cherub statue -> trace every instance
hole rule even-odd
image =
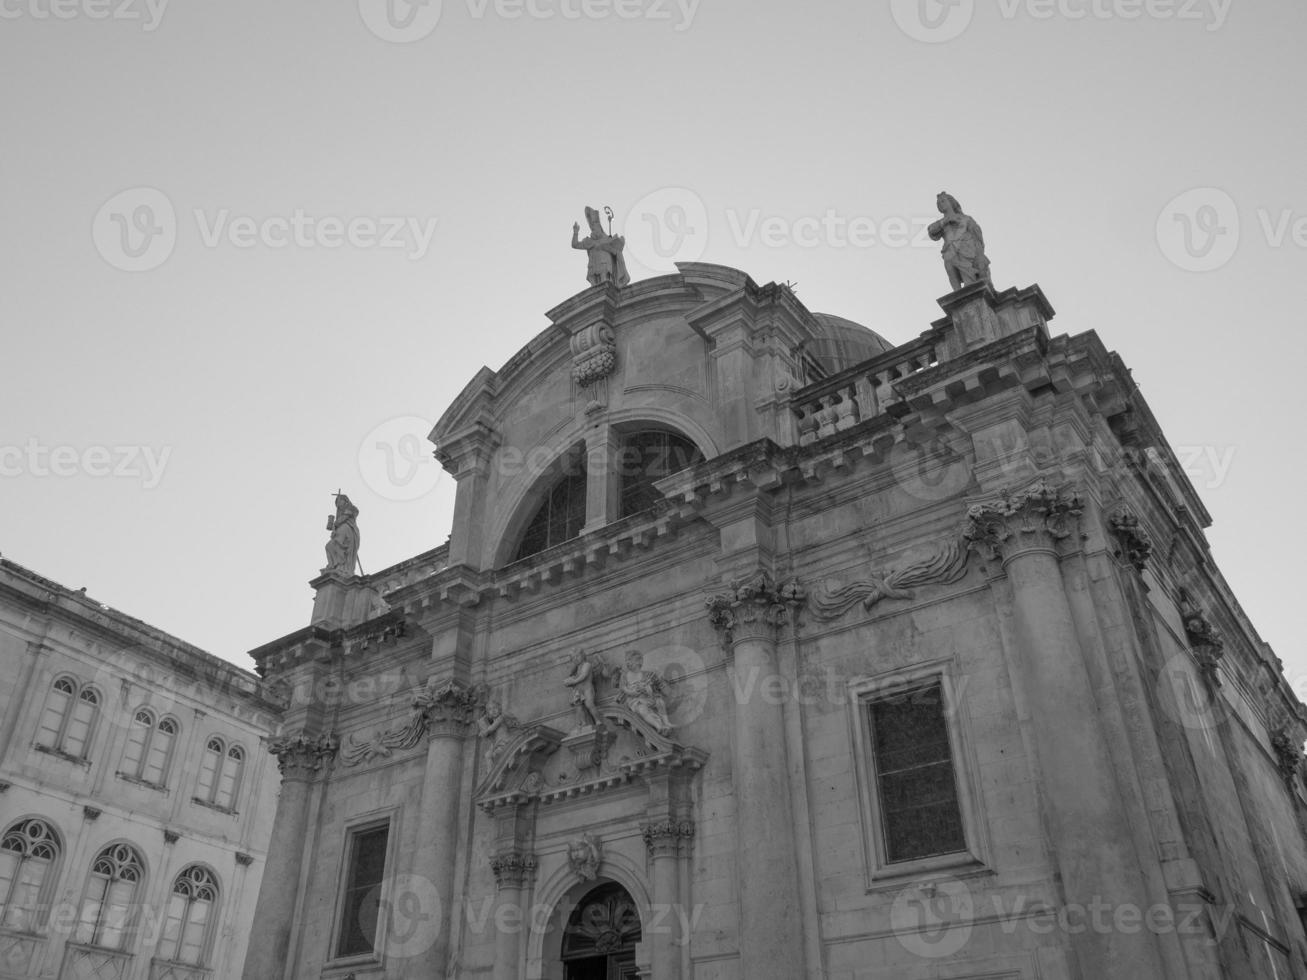
[[[326,546],[327,565],[322,572],[335,572],[347,575],[354,575],[360,541],[360,537],[356,521],[359,510],[344,493],[337,493],[335,497],[336,513],[327,519],[327,528],[332,534]]]
[[[597,655],[587,654],[585,650],[578,649],[569,657],[570,673],[563,683],[572,691],[570,702],[576,710],[576,720],[571,734],[575,734],[600,724],[595,701],[595,685],[597,678],[603,674],[603,664]]]
[[[663,736],[669,735],[673,726],[667,715],[665,696],[665,681],[657,671],[643,669],[643,655],[638,651],[632,650],[627,653],[624,667],[620,670],[618,699]]]
[[[630,280],[623,255],[626,240],[621,236],[614,236],[604,231],[598,210],[586,206],[585,213],[591,234],[583,240],[579,238],[580,224],[574,223],[572,248],[588,252],[588,265],[587,278],[592,286],[611,283],[621,287],[629,284]]]
[[[937,198],[937,206],[944,217],[929,226],[928,232],[932,241],[944,240],[943,259],[953,290],[957,290],[968,284],[978,282],[991,282],[990,263],[985,254],[985,244],[981,228],[973,219],[964,213],[958,201],[948,193],[942,191]]]
[[[517,719],[512,715],[504,712],[498,697],[489,697],[483,707],[481,716],[478,720],[478,730],[481,737],[486,742],[485,759],[487,768],[495,763],[511,735],[511,731],[519,727]]]

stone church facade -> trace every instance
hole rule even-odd
[[[859,324],[809,311],[790,290],[714,264],[680,264],[679,273],[619,287],[581,246],[599,283],[548,313],[551,324],[498,371],[482,369],[441,417],[431,437],[458,490],[448,544],[368,577],[353,573],[357,535],[335,531],[310,626],[253,651],[260,672],[289,705],[275,750],[284,780],[244,974],[247,980],[446,978],[655,980],[1236,978],[1307,977],[1305,794],[1301,762],[1307,715],[1213,563],[1203,533],[1209,517],[1124,364],[1095,334],[1051,335],[1052,308],[1041,292],[968,281],[942,300],[943,316],[915,339],[895,347]],[[358,511],[343,500],[336,528],[350,527]]]
[[[7,980],[233,980],[240,976],[271,830],[280,778],[266,745],[279,724],[280,706],[268,700],[257,676],[9,561],[0,558],[0,794],[0,978]]]

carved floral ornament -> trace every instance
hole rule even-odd
[[[586,387],[608,377],[615,371],[617,364],[615,336],[610,326],[600,321],[577,332],[571,339],[571,349],[573,357],[572,376],[578,385]]]
[[[1302,769],[1304,756],[1301,740],[1296,745],[1287,727],[1280,727],[1271,734],[1271,746],[1275,755],[1278,769],[1282,778],[1290,786]]]
[[[339,740],[335,734],[327,733],[315,735],[302,732],[294,735],[276,737],[269,742],[269,750],[277,757],[279,769],[284,777],[310,777],[324,767],[335,755],[339,746]]]
[[[1021,491],[1004,490],[997,499],[975,504],[969,508],[963,537],[970,548],[987,552],[990,558],[997,561],[1005,560],[1024,547],[1047,547],[1067,540],[1079,534],[1079,519],[1083,511],[1083,499],[1073,490],[1052,487],[1045,481],[1040,481]]]
[[[1204,679],[1214,688],[1222,686],[1219,674],[1219,664],[1224,656],[1224,639],[1220,632],[1210,621],[1187,590],[1181,588],[1178,599],[1178,604],[1187,638]]]
[[[1116,557],[1131,564],[1140,572],[1144,571],[1151,555],[1153,546],[1150,537],[1136,515],[1122,508],[1115,511],[1109,519],[1109,527],[1118,542]]]
[[[695,834],[694,824],[690,821],[665,820],[647,824],[642,827],[642,836],[651,857],[674,856],[687,854]]]
[[[515,852],[511,852],[491,858],[491,866],[498,888],[522,888],[530,879],[538,865],[537,859],[532,855]]]

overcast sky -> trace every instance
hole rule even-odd
[[[343,486],[361,508],[362,564],[370,572],[442,543],[449,532],[453,482],[430,465],[398,487],[371,446],[387,440],[398,466],[427,452],[416,441],[482,365],[497,368],[547,324],[543,312],[585,287],[585,257],[567,246],[586,205],[613,207],[637,280],[678,257],[739,266],[760,283],[791,280],[810,309],[854,318],[899,344],[927,329],[947,288],[936,246],[912,244],[945,188],[983,225],[998,286],[1040,284],[1058,312],[1053,332],[1094,331],[1129,364],[1212,512],[1214,556],[1302,694],[1307,667],[1297,609],[1307,525],[1298,511],[1304,413],[1302,283],[1307,244],[1302,111],[1307,8],[1300,0],[967,0],[800,4],[767,0],[447,0],[410,8],[405,1],[0,0],[0,173],[0,319],[4,326],[2,554],[247,667],[247,650],[307,625],[333,489]]]

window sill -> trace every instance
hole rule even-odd
[[[345,957],[339,957],[331,959],[323,966],[322,977],[326,980],[341,980],[349,974],[355,972],[370,973],[384,970],[384,965],[375,952],[370,954],[361,954]]]
[[[120,771],[115,773],[116,778],[129,783],[167,795],[169,789],[163,784],[157,784]]]
[[[38,743],[34,743],[33,747],[39,752],[50,755],[68,762],[88,768],[91,764],[89,758],[73,755],[57,748]]]
[[[233,808],[223,806],[197,797],[192,797],[192,803],[218,812],[226,815],[233,816],[237,815],[238,811]]]
[[[901,887],[905,881],[915,881],[935,875],[974,876],[992,873],[991,869],[970,850],[875,867],[871,870],[870,883],[866,890],[869,894],[884,889]]]

